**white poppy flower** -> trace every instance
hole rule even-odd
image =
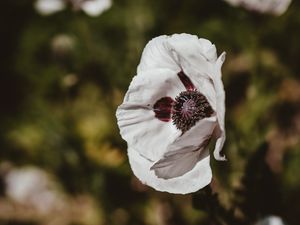
[[[64,201],[63,196],[58,190],[58,186],[54,180],[44,171],[38,168],[32,167],[26,167],[22,168],[16,169],[11,169],[6,175],[4,180],[6,185],[6,195],[16,202],[25,206],[32,207],[38,211],[42,213],[49,213],[50,211],[62,209],[64,206]]]
[[[242,6],[246,8],[247,9],[255,11],[262,13],[270,13],[278,16],[282,14],[286,11],[289,6],[291,2],[291,0],[224,0],[226,1],[232,5],[235,6]]]
[[[176,34],[171,36],[160,36],[150,41],[144,49],[140,63],[137,69],[137,74],[132,81],[122,103],[118,108],[116,114],[121,135],[128,144],[128,155],[133,172],[143,183],[161,191],[184,194],[196,191],[210,183],[212,177],[208,146],[210,139],[216,139],[214,154],[215,158],[219,160],[225,159],[220,153],[225,140],[224,116],[225,112],[225,96],[221,76],[221,67],[225,58],[225,52],[217,59],[216,48],[210,41],[187,34]]]
[[[49,15],[57,12],[63,10],[66,6],[67,3],[70,3],[75,10],[83,10],[87,15],[92,16],[98,16],[111,7],[113,1],[109,0],[37,0],[35,7],[38,12],[43,15]]]

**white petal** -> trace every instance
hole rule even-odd
[[[155,161],[159,160],[166,151],[168,145],[174,141],[182,133],[170,122],[164,122],[154,117],[156,116],[152,108],[156,101],[164,97],[168,96],[174,99],[177,94],[184,90],[184,87],[177,76],[175,76],[173,71],[160,69],[157,69],[141,73],[133,79],[125,96],[124,101],[121,106],[119,106],[116,114],[121,135],[127,142],[129,147],[134,147],[140,154],[149,159]]]
[[[110,0],[92,0],[90,1],[84,1],[81,6],[82,10],[88,15],[93,17],[98,16],[111,7],[112,3],[112,1]]]
[[[64,1],[60,0],[39,0],[35,3],[35,7],[38,12],[43,15],[49,15],[62,10],[65,8],[65,4]]]
[[[162,159],[155,163],[150,169],[153,170],[158,178],[169,179],[179,177],[185,174],[193,169],[197,163],[198,162],[209,155],[209,152],[207,148],[203,148],[203,147],[195,149],[192,149],[189,147],[185,148],[184,148],[177,151],[167,152]]]
[[[209,74],[212,73],[212,65],[216,60],[216,50],[215,46],[211,44],[212,43],[205,39],[198,39],[198,37],[194,35],[184,34],[175,34],[169,37],[166,45],[170,53],[174,59],[183,71],[190,76],[195,76],[195,79],[209,78]]]
[[[168,152],[171,151],[176,151],[180,149],[185,147],[190,146],[194,148],[200,145],[203,141],[207,139],[207,137],[211,136],[216,126],[217,122],[217,120],[215,116],[211,116],[213,117],[208,117],[201,120],[197,122],[195,126],[194,126],[189,130],[175,140],[172,144],[168,146]]]
[[[220,130],[218,126],[216,129],[215,135],[216,133],[216,136],[217,140],[216,138],[215,148],[213,154],[214,154],[214,158],[217,160],[223,161],[227,159],[226,158],[225,156],[220,154],[221,151],[224,145],[226,138],[225,131]]]
[[[192,65],[197,72],[204,75],[204,72],[207,73],[207,62],[215,62],[217,58],[215,46],[208,40],[201,38],[199,40],[197,36],[183,33],[184,34],[175,34],[171,36],[167,36],[165,35],[157,37],[151,40],[146,46],[143,52],[140,63],[138,67],[137,72],[158,68],[167,68],[178,72],[183,69],[186,73],[190,66]]]
[[[193,127],[175,140],[168,148],[162,159],[155,163],[151,169],[153,169],[158,177],[168,179],[176,177],[183,175],[189,171],[193,169],[197,162],[208,156],[209,152],[207,147],[211,138],[211,137],[216,125],[216,117],[209,117],[201,120]]]
[[[183,33],[181,34],[175,34],[171,36],[168,38],[168,42],[177,53],[183,57],[188,60],[196,61],[200,61],[204,59],[207,61],[212,61],[212,62],[216,61],[217,58],[216,49],[215,47],[209,40],[202,38],[199,39],[196,35],[192,35]]]
[[[140,72],[160,68],[174,70],[172,71],[178,72],[181,70],[179,66],[177,64],[172,57],[172,56],[166,47],[166,42],[169,36],[163,35],[155,38],[148,42],[143,51],[141,59],[137,69],[137,73],[139,74]]]
[[[128,150],[129,161],[132,169],[134,173],[141,181],[143,183],[150,186],[159,191],[165,191],[170,193],[183,194],[194,192],[208,185],[211,181],[212,175],[210,166],[209,161],[209,155],[198,162],[194,168],[183,176],[178,177],[170,179],[165,179],[159,178],[155,175],[154,171],[150,169],[153,163],[139,154],[135,149],[129,147]]]
[[[215,88],[216,94],[217,108],[216,110],[219,128],[216,132],[217,136],[217,139],[215,148],[214,153],[214,157],[218,160],[226,160],[225,156],[221,156],[220,153],[224,144],[226,138],[225,131],[225,93],[223,85],[221,78],[221,69],[222,65],[225,60],[225,53],[224,54],[223,52],[217,60],[215,67],[215,76],[213,77],[213,81]]]
[[[210,105],[213,109],[215,111],[217,110],[216,93],[214,85],[212,81],[211,77],[214,76],[214,72],[209,73],[209,77],[205,77],[205,78],[192,72],[191,72],[189,77],[199,92],[203,94],[207,99]],[[213,65],[210,66],[213,67]]]

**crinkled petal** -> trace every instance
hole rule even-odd
[[[187,147],[185,148],[178,150],[180,151],[167,152],[164,156],[164,158],[155,163],[150,169],[155,171],[155,173],[158,178],[169,179],[178,177],[183,175],[193,169],[197,162],[201,160],[201,159],[209,154],[208,150],[204,151],[202,150],[204,149],[195,149],[193,150],[189,148],[191,147]],[[207,154],[202,154],[205,152]]]
[[[166,44],[168,50],[172,56],[172,57],[184,72],[190,76],[194,77],[194,79],[198,79],[209,78],[209,75],[212,71],[212,64],[214,64],[216,60],[216,50],[215,46],[211,44],[211,42],[205,39],[198,39],[198,37],[194,35],[184,34],[175,34],[170,36]]]
[[[92,17],[98,16],[111,7],[112,3],[112,1],[110,0],[94,0],[92,1],[84,1],[81,6],[82,10],[87,14],[90,16],[94,16]]]
[[[206,118],[200,121],[193,127],[175,140],[168,148],[168,150],[161,159],[152,166],[151,169],[154,170],[156,175],[160,178],[168,179],[181,176],[193,169],[197,162],[208,156],[209,152],[207,148],[208,144],[216,125],[216,117],[209,117],[211,118]]]
[[[163,97],[169,96],[174,99],[177,94],[184,90],[184,87],[177,76],[175,76],[173,71],[165,69],[157,69],[141,73],[133,79],[125,96],[124,101],[121,106],[119,106],[116,114],[121,135],[127,142],[129,147],[134,147],[140,154],[149,159],[155,161],[160,159],[165,152],[167,148],[181,133],[171,122],[164,122],[156,118],[153,108],[155,102]]]
[[[138,74],[144,71],[146,71],[160,68],[165,69],[169,69],[178,72],[181,70],[179,66],[177,64],[172,57],[166,46],[167,41],[169,36],[163,35],[152,39],[152,40],[148,42],[143,51],[141,59],[137,69]]]
[[[217,108],[216,110],[218,122],[218,128],[216,131],[217,138],[215,147],[214,152],[214,157],[218,160],[226,160],[225,156],[221,156],[220,152],[221,152],[223,146],[226,138],[225,131],[225,101],[225,93],[223,85],[221,78],[221,69],[222,65],[225,60],[225,52],[220,55],[220,56],[217,60],[215,68],[215,76],[213,77],[213,81],[215,89],[216,94]]]
[[[169,44],[176,52],[187,60],[192,62],[196,65],[203,60],[213,62],[215,62],[217,58],[216,50],[215,45],[212,44],[209,40],[201,38],[199,39],[196,35],[192,35],[183,33],[181,34],[175,34],[169,37],[168,42]]]
[[[165,191],[170,193],[181,194],[185,194],[189,193],[194,192],[206,186],[211,182],[212,174],[210,166],[209,155],[198,162],[193,169],[182,176],[170,179],[165,179],[159,178],[155,175],[154,171],[150,169],[153,164],[153,162],[139,154],[140,153],[131,147],[129,147],[128,150],[129,161],[132,169],[134,173],[139,180],[143,183],[150,186],[159,191]]]
[[[193,147],[197,147],[201,145],[209,136],[211,136],[217,124],[217,120],[216,116],[211,116],[213,117],[208,117],[201,120],[197,122],[195,126],[194,126],[179,137],[170,145],[168,147],[168,152],[171,151],[175,151],[182,148],[189,146]]]
[[[184,70],[189,69],[191,65],[195,68],[192,68],[197,71],[201,74],[206,71],[208,65],[207,62],[215,62],[217,58],[215,46],[208,40],[201,38],[199,40],[197,36],[183,33],[184,34],[175,34],[171,36],[167,36],[165,35],[157,37],[151,40],[146,46],[143,52],[139,66],[137,72],[159,68],[167,68],[178,72],[182,69]]]

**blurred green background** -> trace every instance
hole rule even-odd
[[[226,51],[227,57],[223,69],[223,77],[226,93],[226,120],[227,140],[223,150],[229,160],[221,163],[211,159],[214,176],[212,188],[218,195],[220,203],[227,210],[231,211],[239,224],[251,224],[268,215],[279,215],[289,225],[298,225],[300,212],[300,18],[300,2],[295,0],[282,16],[263,15],[240,8],[235,8],[220,0],[114,0],[111,8],[97,17],[90,17],[80,11],[75,12],[69,8],[49,16],[40,16],[34,8],[34,0],[2,0],[0,4],[1,43],[0,80],[0,224],[40,224],[63,225],[71,224],[94,225],[192,225],[227,223],[213,219],[207,203],[201,194],[175,195],[157,192],[141,184],[131,172],[126,153],[126,143],[120,137],[116,123],[115,110],[120,103],[135,72],[144,46],[152,38],[162,34],[191,33],[210,40],[216,45],[219,52]],[[25,189],[30,193],[20,200],[21,196]]]

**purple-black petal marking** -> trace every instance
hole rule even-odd
[[[164,97],[160,99],[154,104],[154,107],[155,117],[164,122],[169,122],[171,119],[171,115],[172,107],[174,100],[170,97]]]
[[[194,85],[188,76],[182,71],[181,71],[177,74],[183,84],[188,91],[196,90],[195,86]]]

